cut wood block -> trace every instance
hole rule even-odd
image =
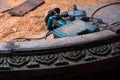
[[[13,16],[22,16],[29,12],[30,11],[34,9],[40,5],[44,3],[44,0],[28,0],[24,2],[18,6],[10,10],[9,13]]]

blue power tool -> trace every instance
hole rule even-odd
[[[88,22],[88,18],[86,16],[86,12],[83,10],[78,10],[76,6],[74,4],[73,8],[74,8],[72,11],[64,12],[60,14],[60,9],[58,8],[56,8],[52,10],[48,11],[48,12],[45,18],[46,25],[48,30],[53,31],[54,38],[57,38],[70,37],[78,35],[80,35],[92,33],[99,31],[99,28],[97,26],[93,25]]]
[[[60,9],[59,8],[55,8],[55,9],[48,11],[48,12],[45,18],[46,25],[48,30],[53,30],[62,26],[66,24],[66,21],[63,19],[62,18],[59,14],[60,14]]]

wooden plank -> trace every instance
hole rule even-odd
[[[29,12],[30,11],[34,9],[40,5],[44,3],[44,0],[28,0],[24,2],[18,6],[10,10],[9,13],[13,16],[22,16]]]
[[[64,38],[57,39],[53,40],[40,40],[34,41],[18,42],[12,42],[4,43],[0,43],[0,54],[7,55],[3,53],[6,53],[11,54],[13,51],[14,55],[30,55],[33,53],[26,53],[29,52],[34,51],[33,55],[34,53],[35,55],[35,51],[37,52],[38,50],[40,54],[40,52],[48,50],[48,51],[53,50],[61,49],[65,49],[69,47],[72,47],[77,46],[82,47],[86,45],[87,47],[87,44],[98,42],[106,40],[113,39],[117,37],[119,37],[119,35],[118,35],[113,32],[109,30],[104,30],[102,31],[90,34],[83,35],[79,36]],[[15,54],[17,52],[22,52],[24,53],[19,53]]]
[[[103,31],[90,34],[83,35],[79,36],[64,38],[57,39],[53,40],[45,40],[39,41],[41,40],[36,41],[24,42],[15,42],[15,43],[14,45],[18,47],[14,47],[12,51],[14,52],[29,51],[41,51],[48,50],[63,49],[69,47],[75,46],[79,46],[83,47],[81,46],[86,45],[92,43],[101,41],[108,40],[112,38],[118,37],[119,36],[114,33],[114,32],[107,30],[105,30]]]
[[[11,53],[12,46],[11,48],[11,43],[0,43],[0,56],[2,54],[6,54],[6,55]]]
[[[2,12],[2,13],[7,11],[11,9],[12,9],[12,7],[7,5],[5,2],[7,1],[5,0],[0,0],[0,12]]]

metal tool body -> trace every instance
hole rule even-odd
[[[86,11],[84,10],[79,10],[76,5],[73,5],[73,10],[61,13],[61,15],[60,13],[61,17],[70,18],[68,19],[72,21],[77,19],[78,20],[83,20],[87,21]]]

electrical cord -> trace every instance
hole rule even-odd
[[[92,21],[93,19],[95,14],[100,10],[106,7],[113,5],[120,4],[120,2],[114,2],[116,3],[111,3],[101,7],[94,11],[92,15],[91,16]]]
[[[102,21],[102,19],[94,18],[93,17],[91,21],[91,18],[89,18],[89,21],[93,23],[92,24],[97,26],[101,28],[105,28],[108,27],[108,24]]]
[[[120,4],[120,2],[116,2],[114,3],[108,4],[101,7],[94,11],[90,18],[92,23],[93,23],[93,25],[99,26],[101,28],[107,29],[107,27],[110,26],[106,23],[101,20],[103,19],[94,18],[94,15],[100,10],[109,6],[113,5]],[[94,20],[97,20],[95,23]]]
[[[13,41],[27,41],[36,40],[40,40],[45,39],[46,40],[48,36],[50,36],[52,33],[52,31],[48,31],[45,35],[44,37],[38,38],[17,38],[10,40]]]
[[[45,36],[45,40],[47,40],[47,37],[51,35],[52,33],[52,31],[48,31]]]
[[[113,23],[110,25],[115,25],[116,24],[120,25],[120,21]]]

